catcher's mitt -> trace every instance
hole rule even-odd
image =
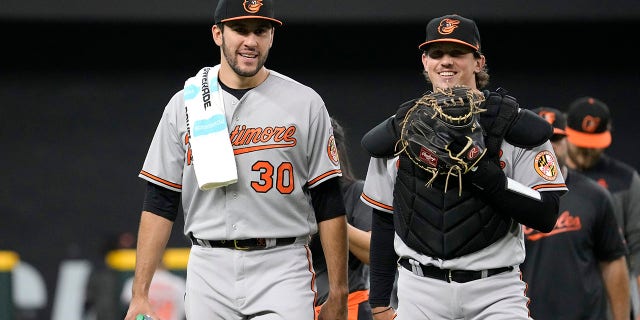
[[[400,124],[401,132],[397,147],[396,155],[403,152],[419,167],[432,174],[431,178],[427,183],[428,188],[439,174],[446,174],[445,193],[450,175],[459,177],[461,187],[462,174],[466,173],[473,169],[486,152],[482,129],[477,119],[477,114],[485,110],[478,107],[484,100],[484,95],[480,92],[465,86],[456,86],[451,88],[439,89],[432,93],[426,94],[417,100],[413,106],[407,112]]]

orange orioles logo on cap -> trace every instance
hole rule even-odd
[[[328,156],[330,160],[334,165],[338,165],[339,163],[339,157],[334,135],[332,134],[329,138],[327,146],[327,150]]]
[[[243,3],[244,10],[250,13],[254,14],[258,12],[263,4],[262,0],[245,0]]]
[[[591,133],[595,132],[599,125],[601,121],[601,118],[592,116],[590,115],[586,115],[582,121],[581,128],[582,126],[582,131],[586,132]]]
[[[540,111],[539,114],[541,117],[545,119],[548,123],[553,124],[556,120],[556,115],[554,112],[546,111]]]
[[[558,169],[557,162],[555,158],[554,154],[549,151],[545,150],[538,153],[535,157],[534,162],[534,166],[536,171],[540,176],[546,180],[551,181],[556,179],[558,174]]]
[[[460,21],[455,19],[445,18],[440,23],[437,30],[441,34],[446,35],[450,34],[457,28]]]

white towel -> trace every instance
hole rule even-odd
[[[195,76],[185,81],[184,91],[185,107],[187,115],[187,126],[190,136],[189,141],[192,153],[194,169],[199,188],[204,191],[231,184],[237,182],[237,169],[234,155],[229,136],[222,95],[218,82],[218,72],[220,65],[202,68]]]

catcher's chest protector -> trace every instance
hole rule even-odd
[[[394,190],[394,225],[397,233],[406,244],[415,250],[430,256],[445,259],[449,259],[472,253],[485,248],[504,236],[509,232],[512,222],[511,218],[499,215],[472,193],[473,187],[463,181],[463,186],[457,186],[457,178],[453,183],[449,181],[448,191],[444,192],[444,176],[438,177],[429,188],[425,186],[431,175],[419,168],[404,155],[400,155],[399,167]],[[457,187],[462,187],[461,196]]]
[[[397,233],[408,246],[427,255],[443,259],[450,259],[478,251],[492,244],[506,235],[516,222],[506,215],[500,215],[473,194],[473,186],[465,181],[464,176],[461,187],[457,185],[457,179],[453,179],[453,187],[450,180],[446,193],[444,176],[437,177],[430,187],[426,187],[427,181],[432,178],[428,173],[415,165],[403,152],[399,156],[399,166],[394,191],[394,225]],[[487,157],[498,162],[498,152],[506,133],[518,114],[518,107],[506,99],[489,106],[485,105],[493,115],[495,122],[482,122],[487,144]]]

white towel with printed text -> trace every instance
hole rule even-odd
[[[233,149],[230,142],[225,113],[222,93],[218,83],[218,72],[220,65],[202,68],[195,76],[185,81],[184,95],[190,146],[194,169],[199,188],[204,191],[228,185],[237,182],[237,169]]]

